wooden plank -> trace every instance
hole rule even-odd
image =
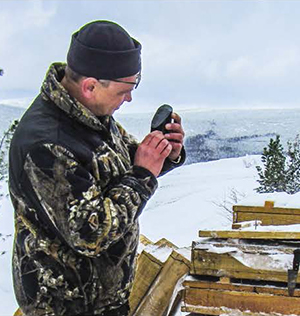
[[[168,257],[177,246],[172,243],[164,238],[161,239],[154,244],[153,242],[143,235],[140,235],[140,241],[145,247],[141,254],[138,256],[137,263],[137,269],[132,289],[129,300],[130,308],[130,316],[134,315],[137,311],[139,306],[145,297],[148,293],[152,285],[158,276],[166,262],[161,262],[167,260]],[[162,250],[167,253],[162,256],[166,258],[162,259],[161,254]]]
[[[24,316],[24,315],[20,308],[18,308],[14,314],[13,316]]]
[[[265,201],[264,206],[266,209],[274,208],[274,206],[275,202],[273,201]]]
[[[233,207],[233,211],[236,212],[245,212],[260,213],[264,213],[281,214],[296,215],[300,215],[300,208],[292,208],[272,207],[268,207],[254,206],[234,205]]]
[[[242,221],[261,220],[263,225],[285,225],[296,224],[300,223],[300,208],[292,208],[274,207],[274,201],[265,201],[265,206],[255,206],[233,205],[233,223],[244,222]]]
[[[147,294],[139,305],[133,316],[162,316],[166,315],[167,311],[170,306],[171,301],[173,295],[176,295],[175,291],[178,280],[188,273],[190,269],[190,261],[180,254],[174,250],[168,258],[159,274],[150,288]]]
[[[183,299],[183,289],[179,290],[172,304],[171,302],[170,305],[171,307],[167,315],[168,316],[178,316],[178,311],[181,306],[181,303]]]
[[[286,225],[299,224],[300,222],[300,215],[278,214],[267,213],[253,212],[235,212],[233,216],[233,223],[234,223],[257,220],[260,221],[262,226],[271,225]]]
[[[287,270],[271,269],[259,269],[259,267],[255,268],[255,269],[245,265],[237,259],[233,257],[231,253],[221,253],[209,252],[204,249],[192,249],[192,261],[191,274],[194,275],[211,276],[220,277],[224,277],[240,279],[246,279],[262,281],[287,282]],[[256,253],[247,255],[249,259],[252,260],[259,257],[263,260],[264,258],[262,254]],[[298,281],[300,283],[300,277]]]
[[[185,312],[189,312],[193,314],[189,314],[188,316],[201,315],[217,315],[224,314],[224,308],[223,310],[220,308],[216,308],[200,306],[184,305],[183,307],[182,305],[181,311]]]
[[[165,238],[162,238],[156,242],[155,243],[154,245],[161,247],[168,247],[176,250],[177,249],[179,248],[174,244]]]
[[[209,289],[186,288],[184,291],[184,306],[200,306],[218,308],[226,308],[235,310],[246,311],[253,313],[279,313],[283,315],[289,315],[291,314],[300,315],[300,298],[296,297],[290,297],[266,294],[261,294],[238,291],[215,290]]]
[[[300,240],[300,232],[296,232],[272,231],[247,231],[225,230],[216,231],[212,230],[202,230],[200,231],[199,232],[199,237],[207,237],[225,239],[231,238],[238,239],[267,239],[288,240]]]
[[[139,241],[140,243],[146,246],[152,244],[153,244],[153,242],[145,236],[142,234],[140,234]]]
[[[130,308],[131,312],[130,315],[133,315],[134,311],[135,311],[142,300],[147,293],[151,285],[163,267],[163,263],[158,259],[145,251],[142,251],[137,260],[137,268],[133,285],[129,300]]]
[[[230,284],[231,282],[230,278],[228,277],[220,277],[220,278],[219,282],[225,284]]]
[[[186,312],[192,313],[187,315],[187,316],[210,315],[214,316],[221,315],[226,315],[230,316],[234,315],[243,316],[290,316],[292,315],[282,315],[284,314],[279,315],[278,313],[254,313],[249,311],[245,311],[241,312],[240,310],[226,308],[224,307],[209,307],[199,306],[185,305],[187,306],[182,306],[181,311]]]
[[[257,227],[261,225],[262,223],[262,221],[258,220],[251,220],[249,221],[245,221],[237,222],[232,224],[232,229],[242,229],[252,227],[256,228]]]
[[[213,248],[218,249],[223,253],[222,249],[234,248],[238,251],[241,251],[247,253],[256,253],[260,255],[271,253],[278,253],[293,254],[294,250],[300,247],[300,241],[290,241],[286,242],[285,240],[281,241],[275,240],[269,240],[267,244],[266,242],[262,243],[261,240],[244,240],[238,243],[233,239],[225,239],[227,240],[222,239],[218,240],[219,239],[206,239],[203,241],[192,241],[192,249],[208,249]]]
[[[261,285],[257,285],[233,283],[226,283],[206,281],[190,280],[183,281],[183,286],[186,288],[206,289],[219,290],[238,291],[268,294],[283,296],[289,296],[288,291],[286,287],[277,287],[269,285],[265,286]],[[294,293],[294,297],[300,298],[300,289],[295,289]]]

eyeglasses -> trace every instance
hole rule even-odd
[[[138,89],[137,88],[141,80],[141,73],[138,73],[136,77],[136,82],[132,82],[126,81],[115,79],[109,79],[110,81],[122,83],[135,85],[134,89]]]

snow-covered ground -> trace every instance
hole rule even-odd
[[[141,233],[154,242],[163,237],[181,247],[190,246],[193,241],[198,239],[197,234],[200,229],[229,229],[231,225],[230,215],[222,205],[228,205],[231,200],[232,192],[238,192],[239,197],[244,196],[246,203],[261,205],[268,199],[275,199],[275,206],[280,206],[300,207],[300,194],[289,196],[285,194],[261,195],[255,194],[253,190],[258,185],[256,181],[257,175],[255,165],[260,164],[260,156],[247,156],[239,158],[227,159],[210,162],[188,165],[177,169],[159,179],[159,188],[140,217]],[[0,242],[0,252],[7,251],[4,255],[0,256],[0,316],[11,316],[17,307],[14,297],[11,279],[11,254],[12,236]],[[3,199],[1,203],[0,216],[0,232],[4,235],[13,234],[13,212],[9,199]],[[291,206],[289,202],[292,196]]]
[[[254,166],[260,164],[260,156],[248,156],[239,158],[221,160],[195,164],[184,166],[174,170],[170,173],[159,179],[159,188],[145,210],[140,218],[141,232],[151,240],[155,242],[158,239],[164,237],[180,247],[190,246],[193,240],[197,239],[199,229],[221,229],[230,228],[232,223],[229,213],[221,206],[225,201],[229,201],[232,191],[237,191],[240,197],[253,194],[253,190],[258,184],[256,181],[257,172]]]

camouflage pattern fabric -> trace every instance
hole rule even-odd
[[[56,63],[51,66],[42,85],[41,93],[25,113],[20,122],[12,141],[10,151],[10,192],[15,211],[15,236],[13,256],[13,275],[15,294],[23,315],[32,316],[106,315],[106,311],[112,311],[128,303],[128,299],[134,275],[135,260],[139,234],[138,217],[149,199],[157,188],[157,180],[149,171],[141,167],[133,166],[133,159],[138,143],[111,117],[97,117],[75,99],[70,96],[60,83],[64,73],[65,64]],[[173,166],[171,162],[166,162],[163,173],[179,165]]]

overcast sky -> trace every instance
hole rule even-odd
[[[154,108],[163,103],[169,103],[177,108],[228,107],[237,107],[241,108],[274,106],[293,107],[300,107],[300,1],[279,0],[275,1],[179,0],[130,0],[106,0],[43,0],[0,0],[0,67],[5,70],[4,76],[0,77],[0,100],[23,97],[34,97],[39,91],[41,83],[50,64],[55,61],[65,61],[71,34],[87,22],[97,19],[105,19],[114,21],[120,24],[134,37],[142,43],[142,62],[143,66],[142,83],[134,93],[133,103],[126,105],[127,109],[144,110]]]

